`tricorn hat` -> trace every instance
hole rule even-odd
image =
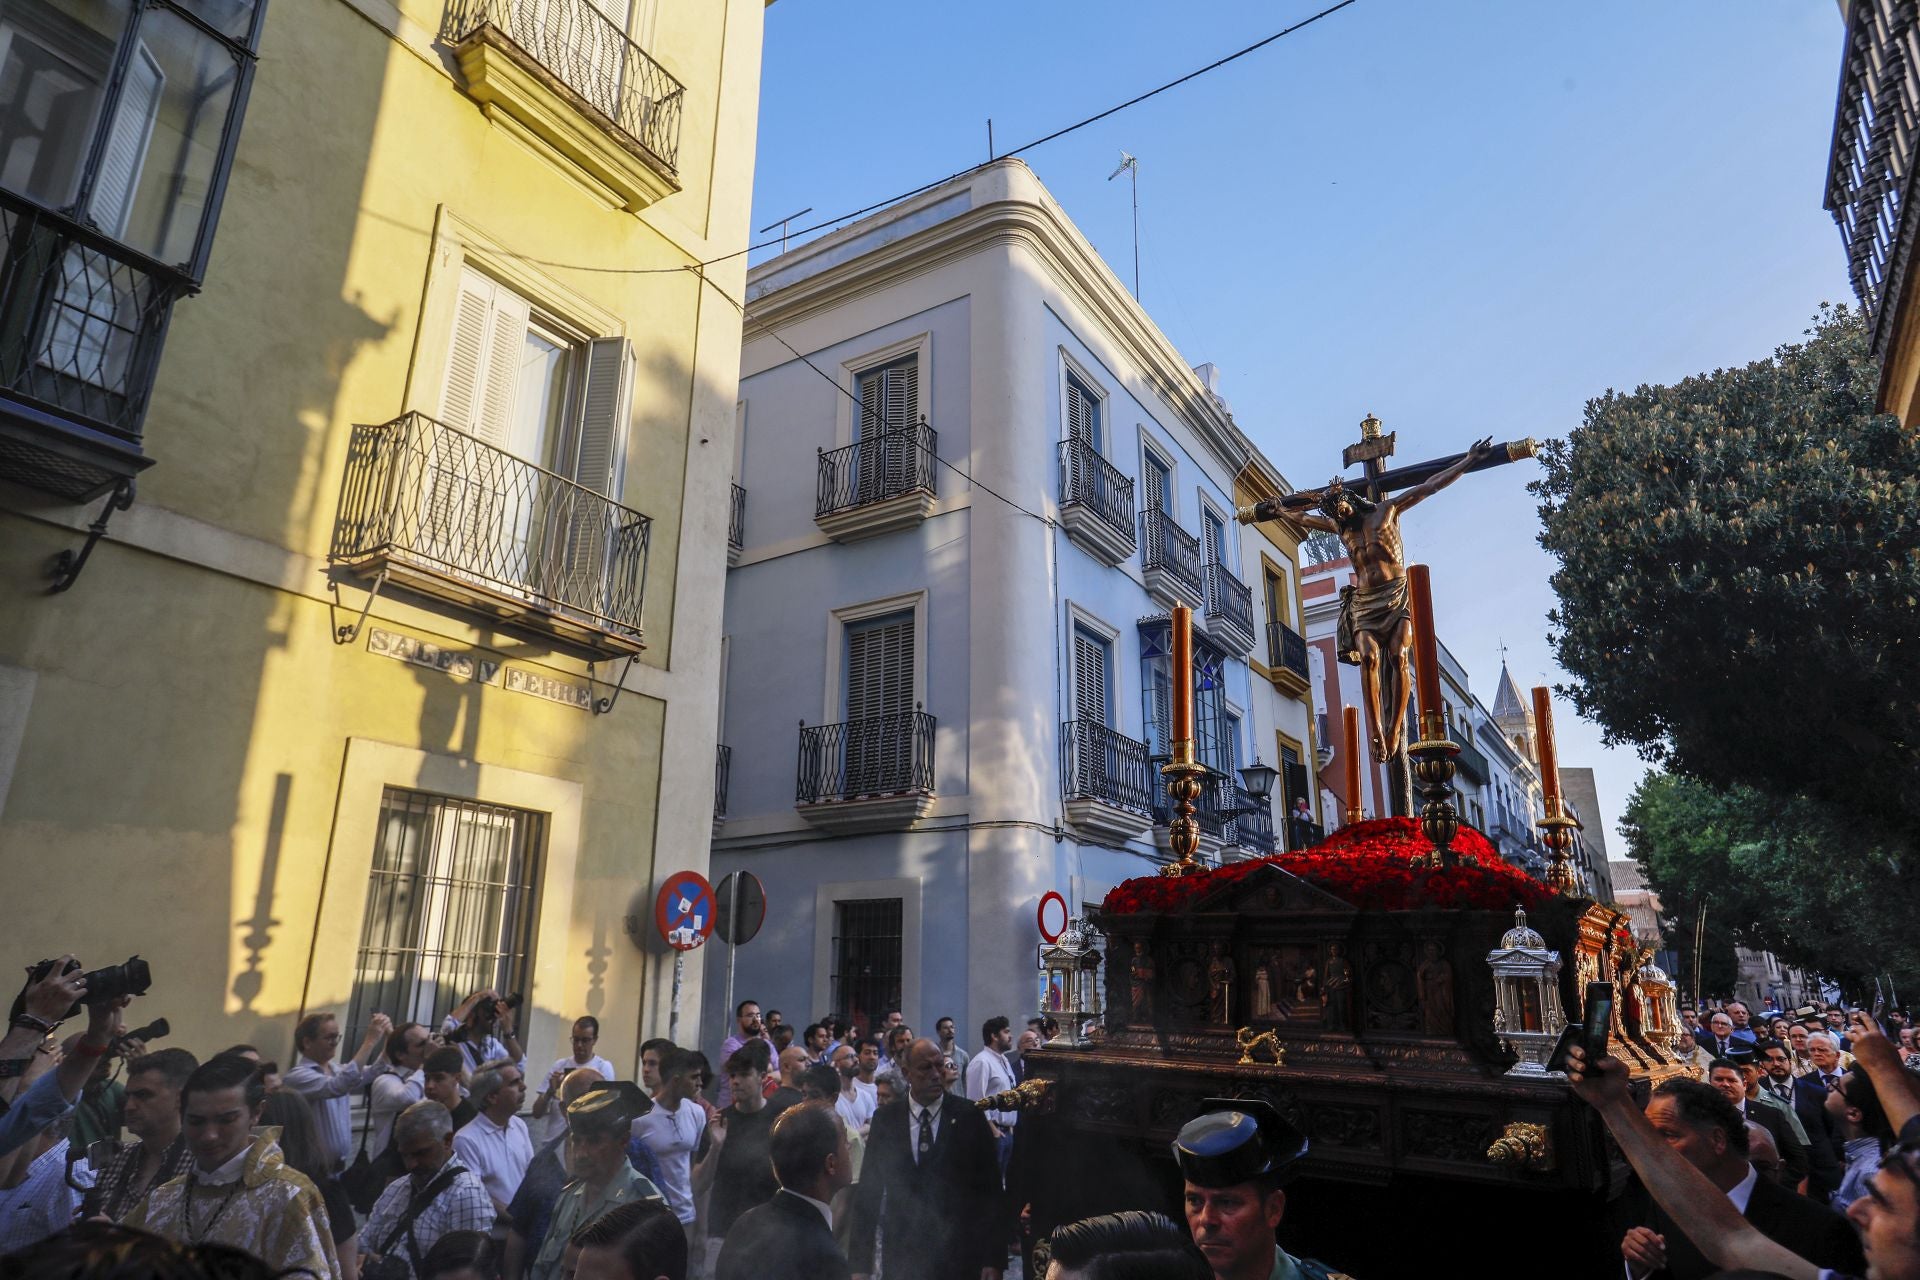
[[[638,1085],[629,1081],[604,1081],[593,1084],[565,1108],[569,1125],[575,1129],[601,1132],[624,1129],[636,1119],[648,1113],[653,1105]]]
[[[1183,1126],[1171,1147],[1185,1181],[1206,1188],[1224,1188],[1257,1179],[1279,1180],[1286,1170],[1306,1154],[1309,1142],[1302,1132],[1279,1115],[1269,1103],[1251,1099],[1209,1099],[1203,1102],[1200,1114]]]

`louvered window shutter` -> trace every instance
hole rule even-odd
[[[450,426],[472,433],[476,430],[476,409],[485,380],[492,322],[492,283],[468,269],[463,272],[460,282],[442,397],[441,418]]]
[[[853,794],[899,791],[910,786],[914,737],[913,712],[914,665],[912,616],[909,612],[861,624],[847,631],[847,693],[846,758],[847,790]]]
[[[1206,531],[1206,553],[1208,562],[1219,565],[1226,565],[1225,538],[1224,525],[1220,518],[1211,511],[1207,511],[1203,517]]]
[[[1083,441],[1092,447],[1096,452],[1100,451],[1102,444],[1097,400],[1076,380],[1069,378],[1067,384],[1068,427],[1070,438]]]
[[[1152,676],[1149,736],[1154,756],[1171,756],[1170,734],[1172,725],[1171,718],[1170,678],[1165,672],[1155,671]]]
[[[1145,469],[1147,509],[1159,511],[1171,516],[1170,477],[1165,466],[1153,454],[1148,454]]]
[[[89,205],[91,217],[108,235],[124,238],[134,198],[160,106],[165,74],[144,43],[137,46],[128,64],[120,98],[101,159]]]
[[[1107,646],[1103,642],[1076,628],[1074,635],[1076,717],[1083,721],[1104,726],[1108,720]]]
[[[571,477],[585,489],[618,502],[624,473],[624,451],[635,362],[630,342],[623,337],[592,340],[585,349],[586,366],[577,435],[578,444]],[[571,509],[554,525],[566,531],[566,558],[562,597],[566,602],[610,617],[613,611],[612,593],[618,585],[612,567],[623,542],[638,535],[623,526],[621,512],[569,488],[562,499]]]

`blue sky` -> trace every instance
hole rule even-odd
[[[1023,157],[1125,280],[1134,252],[1126,180],[1106,181],[1122,147],[1140,157],[1142,292],[1146,307],[1190,362],[1215,361],[1238,422],[1297,485],[1323,484],[1369,410],[1398,432],[1402,460],[1456,451],[1477,437],[1564,436],[1595,394],[1754,360],[1803,332],[1821,300],[1851,300],[1838,233],[1821,205],[1843,30],[1837,4],[1800,0],[1582,5],[1362,0],[1299,34]],[[814,219],[860,207],[986,159],[986,118],[1002,153],[1288,26],[1324,4],[1218,2],[1173,6],[1075,0],[980,0],[964,6],[851,0],[781,0],[768,8],[753,227],[811,205]],[[1531,462],[1474,477],[1406,517],[1409,558],[1433,565],[1439,631],[1491,703],[1503,640],[1521,685],[1564,681],[1546,640],[1552,562],[1538,546]],[[1559,729],[1563,764],[1596,766],[1612,857],[1625,856],[1612,826],[1644,765],[1563,709]]]

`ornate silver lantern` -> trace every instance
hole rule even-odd
[[[1524,909],[1516,909],[1514,927],[1503,935],[1499,947],[1488,954],[1487,961],[1493,973],[1496,993],[1494,1028],[1503,1045],[1519,1059],[1507,1074],[1517,1076],[1549,1076],[1545,1064],[1565,1023],[1557,979],[1562,964],[1558,952],[1548,949],[1542,936],[1527,925]]]
[[[1092,1044],[1085,1031],[1103,1015],[1099,983],[1101,960],[1098,933],[1086,919],[1078,917],[1071,919],[1054,944],[1042,944],[1039,950],[1039,1015],[1057,1020],[1059,1030],[1049,1042],[1049,1047],[1086,1048]]]
[[[1643,999],[1643,1033],[1647,1039],[1662,1047],[1672,1047],[1676,1053],[1678,1033],[1684,1029],[1678,1014],[1676,989],[1671,979],[1658,965],[1649,960],[1639,971],[1639,982]]]

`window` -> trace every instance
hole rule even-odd
[[[1103,726],[1111,726],[1110,643],[1084,626],[1076,624],[1073,629],[1074,659],[1074,718]]]
[[[909,610],[855,623],[846,628],[845,706],[846,726],[846,789],[847,794],[890,793],[909,789],[914,779],[915,693],[914,614]]]
[[[1100,399],[1077,378],[1069,374],[1066,378],[1066,405],[1068,434],[1070,439],[1084,441],[1097,453],[1103,452],[1103,435]]]
[[[1236,772],[1239,758],[1240,718],[1232,713],[1224,713],[1219,717],[1212,762],[1213,767],[1228,777],[1228,785],[1238,785],[1239,780]]]
[[[1204,553],[1208,563],[1225,567],[1229,565],[1225,525],[1221,516],[1209,506],[1204,506],[1202,510]]]
[[[1288,615],[1286,580],[1281,574],[1269,567],[1264,569],[1265,603],[1268,623],[1286,624]]]
[[[860,408],[854,424],[854,440],[869,439],[887,432],[903,430],[914,423],[918,408],[919,388],[919,359],[916,353],[856,374],[856,401]]]
[[[830,1008],[862,1027],[877,1027],[886,1014],[902,1005],[903,910],[901,898],[836,901]]]
[[[1162,512],[1169,516],[1174,515],[1171,469],[1168,463],[1149,447],[1144,454],[1144,471],[1145,491],[1143,498],[1146,510]]]
[[[1154,669],[1149,672],[1147,683],[1147,704],[1146,711],[1149,753],[1155,758],[1172,759],[1171,728],[1171,678],[1164,669]]]
[[[487,986],[505,993],[525,992],[531,973],[531,943],[537,912],[537,888],[545,835],[543,814],[388,787],[383,792],[369,891],[357,958],[347,1037],[355,1041],[374,1011],[431,1025],[468,995]]]

